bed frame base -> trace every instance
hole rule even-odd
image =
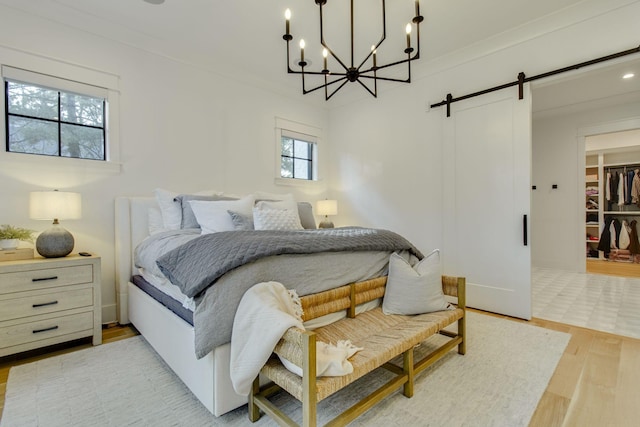
[[[167,309],[133,284],[129,282],[128,287],[129,304],[132,309],[128,317],[132,323],[172,370],[212,414],[219,416],[248,402],[247,397],[234,393],[231,381],[228,374],[228,369],[230,357],[230,344],[222,345],[198,361],[195,356],[193,327],[172,313],[168,313]]]

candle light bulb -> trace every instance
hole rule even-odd
[[[406,33],[408,36],[411,32],[412,28],[411,29],[411,25],[410,23],[406,25]]]
[[[301,58],[300,62],[304,62],[304,51],[305,43],[303,39],[301,39],[300,42]]]
[[[373,55],[373,67],[375,68],[377,67],[376,58],[376,52],[375,45],[372,45],[371,48]]]
[[[325,48],[323,48],[322,53],[323,59],[323,63],[324,67],[323,70],[328,70],[327,65],[328,50]]]
[[[411,24],[407,24],[406,29],[406,39],[407,49],[410,49],[410,40],[411,28]]]
[[[287,37],[290,33],[290,23],[291,13],[290,9],[287,8],[285,11],[286,26],[285,35],[287,35]],[[290,39],[290,38],[286,40],[289,41]]]
[[[299,45],[301,49],[304,49],[305,47],[305,41],[302,39],[301,38]]]

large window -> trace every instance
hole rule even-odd
[[[6,152],[94,160],[107,160],[107,130],[108,90],[103,88],[19,69],[3,66],[5,131]]]
[[[276,122],[278,150],[278,169],[277,178],[286,181],[296,182],[313,181],[318,181],[318,142],[320,130],[317,128],[277,118]]]

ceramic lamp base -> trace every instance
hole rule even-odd
[[[334,226],[333,222],[327,220],[323,220],[318,226],[320,228],[334,228]]]
[[[51,228],[41,233],[36,240],[36,249],[39,254],[44,257],[49,258],[63,257],[69,254],[73,250],[74,244],[74,239],[70,232],[69,232],[58,224],[54,224]]]

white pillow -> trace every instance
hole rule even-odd
[[[256,202],[255,207],[259,209],[278,209],[282,210],[287,209],[292,211],[297,212],[298,208],[297,203],[293,200],[270,201],[263,200]]]
[[[168,230],[176,230],[181,228],[182,220],[182,210],[181,203],[174,201],[174,198],[180,194],[171,191],[158,188],[153,191],[162,215],[164,228]],[[224,193],[211,190],[207,190],[193,193],[197,195],[221,195]]]
[[[284,200],[295,201],[293,194],[289,193],[283,194],[264,192],[260,191],[256,191],[254,194],[255,200],[261,201],[259,200],[280,201]]]
[[[160,209],[156,207],[149,207],[148,210],[148,228],[149,236],[165,230],[162,215]]]
[[[301,225],[297,210],[293,211],[289,209],[272,209],[264,207],[254,207],[253,214],[254,226],[255,230],[300,230],[304,229]]]
[[[251,217],[254,203],[253,195],[248,195],[238,200],[208,201],[203,201],[193,200],[189,201],[197,221],[201,228],[201,234],[207,234],[224,231],[233,231],[235,228],[231,217],[228,212],[229,210],[245,216]]]
[[[382,308],[384,314],[412,315],[444,310],[450,307],[443,295],[439,251],[437,248],[412,267],[405,259],[394,252],[390,257],[388,278]]]

